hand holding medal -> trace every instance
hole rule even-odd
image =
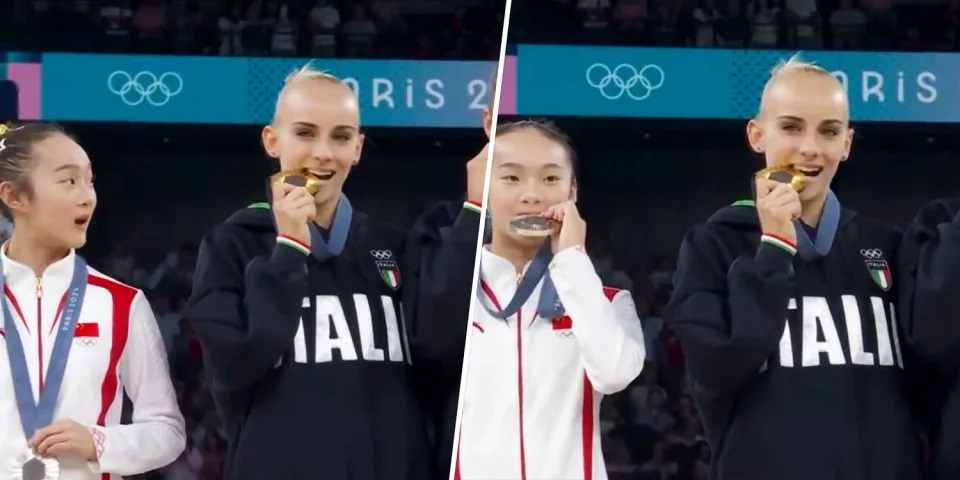
[[[553,221],[559,225],[559,229],[554,229],[552,233],[552,243],[554,252],[557,253],[571,247],[581,246],[585,245],[586,235],[586,223],[581,217],[574,201],[569,200],[553,206],[543,213],[543,217]]]
[[[31,449],[41,457],[54,457],[60,459],[67,458],[85,461],[95,461],[97,457],[96,448],[92,434],[88,428],[74,421],[66,419],[56,421],[45,427],[38,429],[28,443]]]
[[[788,183],[783,183],[757,176],[755,181],[756,199],[756,208],[762,232],[775,235],[794,244],[796,243],[797,234],[794,222],[799,216],[801,212],[801,205],[798,192]]]
[[[292,174],[288,172],[281,172],[271,177],[272,208],[276,223],[278,234],[291,237],[307,245],[311,244],[309,224],[316,216],[316,207],[311,187],[310,177],[298,174]]]

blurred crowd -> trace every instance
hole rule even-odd
[[[20,0],[12,23],[0,33],[15,50],[171,54],[341,57],[352,58],[492,59],[499,53],[504,0],[426,1],[393,0],[99,0]]]
[[[525,0],[514,2],[509,35],[510,43],[525,43],[748,48],[955,51],[960,47],[957,35],[960,17],[960,1],[954,0],[748,0]]]

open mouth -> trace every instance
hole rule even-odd
[[[312,170],[309,172],[319,179],[324,181],[332,179],[335,174],[335,172],[331,170]]]
[[[78,217],[75,218],[75,224],[79,227],[85,227],[89,224],[91,216],[87,215],[86,216],[82,216]]]
[[[794,168],[801,172],[804,176],[809,177],[815,177],[819,175],[823,171],[823,167],[807,166],[800,166],[794,165]]]

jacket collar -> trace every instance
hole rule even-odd
[[[498,282],[507,279],[514,283],[518,280],[519,275],[514,265],[508,260],[496,254],[492,253],[489,249],[489,245],[485,245],[481,250],[481,266],[482,276],[485,281],[492,282]],[[526,272],[532,262],[528,261],[523,268],[523,272]]]
[[[7,283],[16,283],[27,280],[33,282],[38,278],[32,268],[26,265],[11,259],[6,254],[9,242],[5,242],[0,248],[0,261],[2,261],[4,277]],[[55,279],[68,281],[72,277],[76,252],[71,249],[69,253],[63,258],[48,266],[43,273],[41,280]]]

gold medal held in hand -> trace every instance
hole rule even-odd
[[[283,182],[295,186],[305,188],[310,195],[314,195],[319,191],[321,184],[320,180],[306,169],[297,171],[282,171],[271,176],[271,182]]]
[[[554,220],[536,215],[529,215],[517,217],[510,221],[509,225],[511,230],[517,235],[529,237],[546,237],[551,235],[554,231],[560,227],[560,223]]]
[[[789,184],[792,188],[798,192],[802,192],[805,187],[806,177],[800,170],[785,166],[780,166],[778,167],[772,167],[761,170],[756,173],[756,176],[762,178],[776,182]]]

